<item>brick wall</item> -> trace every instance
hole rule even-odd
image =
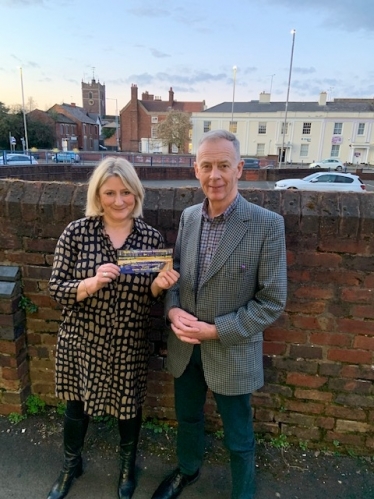
[[[285,312],[277,322],[265,331],[264,352],[266,383],[264,388],[254,394],[253,401],[256,430],[271,435],[285,434],[290,439],[309,441],[309,446],[332,446],[335,440],[358,453],[374,453],[374,391],[373,387],[374,315],[373,299],[374,287],[374,194],[321,193],[242,190],[242,194],[250,201],[282,214],[286,222],[289,294]],[[39,394],[47,403],[54,404],[54,350],[61,311],[49,297],[47,288],[56,240],[68,222],[83,215],[86,186],[68,183],[26,182],[15,180],[0,180],[0,264],[19,267],[26,296],[39,307],[36,313],[27,313],[25,341],[0,339],[0,414],[22,409],[21,388],[25,394],[28,388],[17,382],[9,383],[9,376],[15,378],[29,376],[31,392]],[[163,189],[146,189],[145,220],[160,229],[169,245],[174,244],[180,214],[184,208],[201,200],[201,192],[196,188]],[[164,370],[165,340],[161,307],[154,309],[154,326],[152,334],[154,353],[151,360],[146,414],[174,419],[172,383],[170,375]],[[215,428],[219,421],[211,397],[207,405],[207,421]],[[17,358],[27,342],[28,365],[17,371]],[[12,309],[0,303],[0,336],[5,313]]]

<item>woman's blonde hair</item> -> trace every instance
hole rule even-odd
[[[85,214],[88,217],[102,216],[103,212],[99,197],[99,191],[102,185],[111,177],[116,176],[121,179],[126,187],[135,197],[135,206],[133,214],[134,218],[143,216],[144,189],[136,172],[132,164],[123,158],[107,157],[98,164],[91,175],[88,186]]]

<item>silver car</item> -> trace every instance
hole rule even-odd
[[[319,191],[336,191],[359,192],[366,192],[366,186],[358,176],[350,173],[326,172],[318,172],[310,175],[302,179],[286,179],[277,181],[274,186],[274,189],[279,190],[289,189]]]
[[[23,165],[31,165],[38,164],[38,161],[31,155],[14,153],[10,153],[5,155],[0,155],[0,165],[10,165],[8,166],[16,165],[14,166]]]

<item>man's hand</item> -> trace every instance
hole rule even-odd
[[[171,308],[168,315],[171,322],[171,328],[176,335],[181,341],[193,344],[199,344],[203,341],[214,339],[219,339],[216,326],[199,320],[194,316],[179,308]]]

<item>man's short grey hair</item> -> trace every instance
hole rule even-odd
[[[222,139],[228,140],[228,141],[232,142],[238,159],[240,158],[240,143],[234,134],[226,130],[222,129],[212,130],[203,134],[198,144],[198,150],[203,143],[207,141],[216,141]]]

